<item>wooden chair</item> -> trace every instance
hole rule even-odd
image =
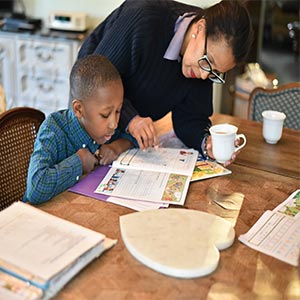
[[[30,156],[33,151],[34,142],[40,125],[45,118],[44,113],[36,109],[25,107],[19,107],[8,110],[0,115],[0,211],[16,201],[22,200],[26,187],[26,181],[30,157]]]
[[[300,130],[300,82],[292,82],[278,87],[277,89],[267,89],[259,87],[255,88],[251,93],[249,99],[248,115],[248,119],[262,122],[262,112],[265,110],[276,110],[285,113],[286,117],[284,123],[284,127]]]

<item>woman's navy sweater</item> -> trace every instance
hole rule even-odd
[[[125,129],[132,117],[138,114],[143,117],[151,117],[154,121],[159,119],[171,111],[174,131],[179,138],[188,146],[201,151],[201,144],[204,134],[208,133],[208,128],[211,124],[209,118],[212,113],[212,82],[208,80],[185,78],[181,70],[181,62],[168,60],[163,57],[174,34],[174,26],[178,16],[186,12],[202,11],[196,7],[168,0],[130,0],[125,2],[108,16],[87,38],[80,49],[79,58],[92,53],[96,53],[106,56],[116,67],[120,73],[123,81],[125,99],[120,120],[120,126]],[[199,48],[199,58],[202,53]]]

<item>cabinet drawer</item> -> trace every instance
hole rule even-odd
[[[69,71],[72,65],[73,61],[72,45],[70,44],[58,43],[52,42],[21,39],[17,39],[17,61],[20,68],[27,69],[34,67],[38,69],[38,68],[49,69],[65,69]]]
[[[78,50],[81,43],[81,39],[77,39],[74,35],[74,39],[69,38],[67,39],[62,36],[42,36],[38,34],[14,33],[0,32],[0,83],[5,89],[7,101],[7,108],[22,106],[30,106],[41,110],[47,115],[54,111],[67,108],[69,103],[69,75],[73,64],[77,57]]]
[[[54,80],[49,79],[45,78],[37,78],[29,74],[23,73],[19,79],[19,87],[20,103],[24,105],[29,106],[35,107],[43,111],[47,114],[57,110],[67,108],[68,104],[69,92],[69,81],[58,77]]]

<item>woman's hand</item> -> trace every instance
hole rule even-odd
[[[137,140],[139,147],[143,150],[149,147],[157,146],[158,145],[158,141],[155,129],[154,124],[151,118],[149,117],[144,118],[139,116],[135,116],[129,124],[128,130],[131,135]]]

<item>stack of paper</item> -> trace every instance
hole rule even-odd
[[[215,161],[205,160],[196,150],[181,148],[182,149],[166,148],[150,148],[144,151],[137,149],[132,149],[125,152],[113,163],[112,168],[108,166],[102,166],[98,168],[85,177],[68,190],[70,191],[88,196],[96,199],[105,201],[130,208],[139,211],[169,207],[169,204],[183,204],[190,181],[196,181],[224,175],[231,174],[231,171],[223,167]]]
[[[191,149],[155,148],[148,148],[147,150],[131,149],[121,154],[117,160],[113,162],[112,167],[96,189],[96,192],[113,197],[122,198],[160,203],[183,205],[185,200],[188,188],[198,155],[198,151]]]
[[[102,234],[72,223],[49,214],[31,206],[20,202],[16,202],[4,210],[0,214],[0,299],[48,299],[55,295],[62,287],[84,267],[97,257],[104,251],[114,245],[116,241],[107,238]]]

